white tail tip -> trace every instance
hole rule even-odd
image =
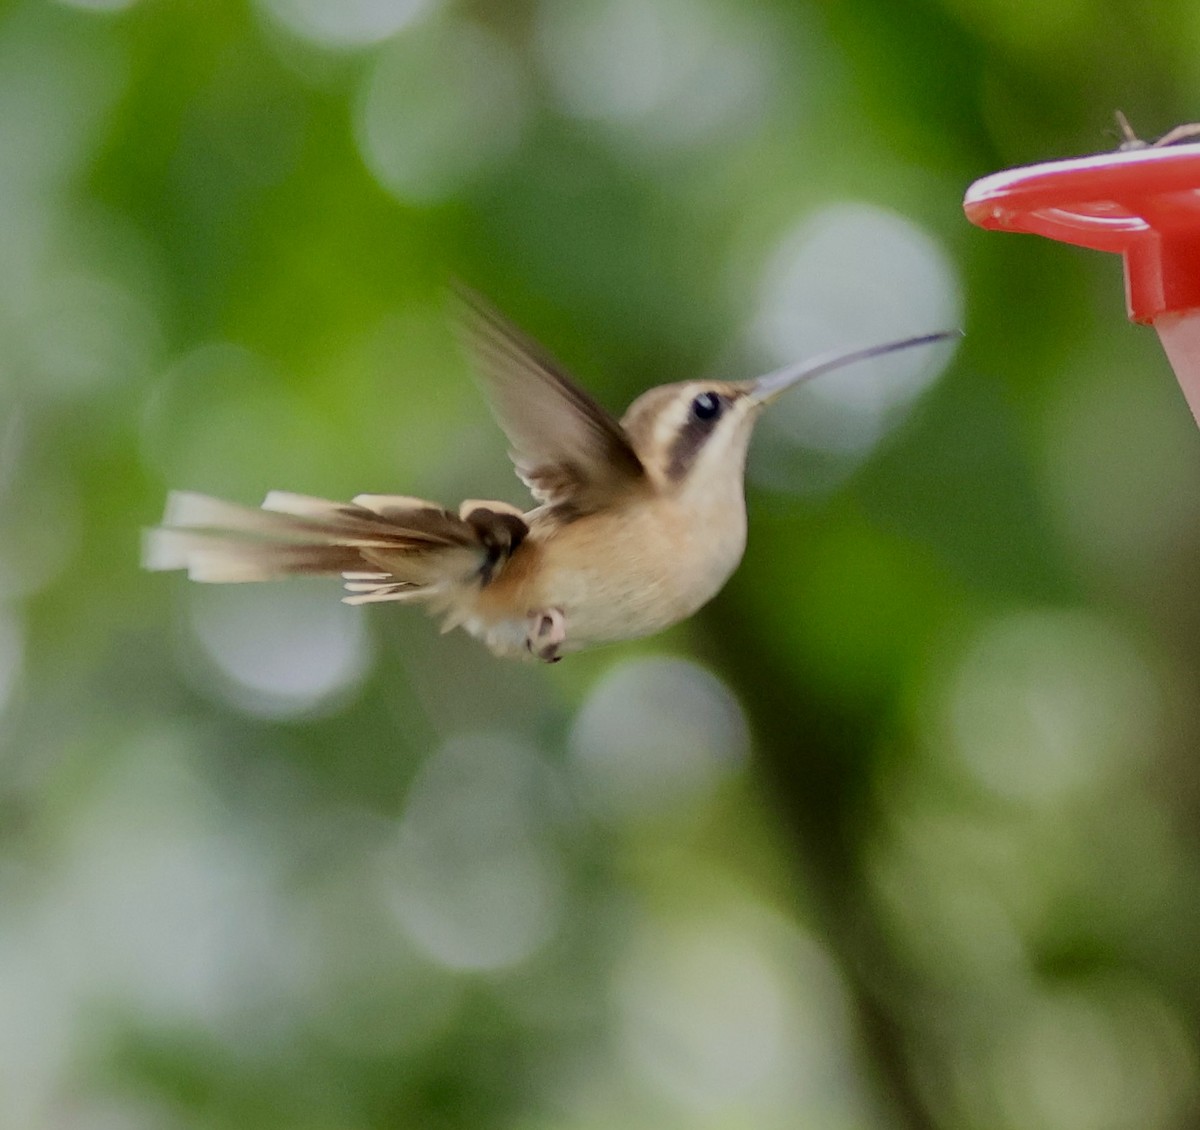
[[[167,529],[153,529],[144,532],[142,543],[142,567],[150,571],[168,571],[188,568],[192,554],[199,548],[197,536],[185,530]]]

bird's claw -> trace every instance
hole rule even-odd
[[[566,638],[566,617],[558,607],[530,614],[526,648],[535,656],[545,662],[550,663],[558,662],[561,658],[560,649]]]

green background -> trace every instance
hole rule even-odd
[[[0,1125],[7,1129],[560,1130],[959,1128],[966,1130],[1169,1130],[1200,1119],[1200,687],[1200,440],[1151,330],[1127,324],[1116,259],[968,226],[960,198],[973,179],[1008,166],[1115,147],[1113,108],[1150,137],[1200,115],[1200,7],[1084,0],[544,0],[540,3],[292,0],[0,2]],[[446,319],[444,286],[455,275],[480,288],[547,344],[615,411],[651,385],[701,374],[746,377],[802,351],[963,324],[959,350],[870,376],[843,374],[780,412],[751,459],[749,545],[743,566],[708,609],[666,636],[571,657],[556,668],[503,663],[405,608],[344,609],[335,581],[211,590],[138,569],[139,539],[174,487],[256,502],[271,487],[341,498],[365,491],[523,500]]]

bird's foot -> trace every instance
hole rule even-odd
[[[566,618],[561,609],[553,608],[547,610],[535,612],[530,615],[526,646],[533,655],[547,663],[554,663],[561,659],[560,649],[566,638]]]

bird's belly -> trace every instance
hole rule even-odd
[[[659,631],[687,617],[715,593],[717,586],[708,591],[689,593],[655,575],[628,569],[606,570],[584,567],[558,570],[530,598],[528,605],[499,614],[490,610],[468,617],[463,623],[464,630],[481,641],[496,655],[513,657],[526,653],[532,616],[555,607],[563,611],[566,621],[566,639],[560,650],[565,654],[593,644],[635,638]]]
[[[531,654],[527,645],[530,622],[528,617],[512,618],[500,618],[471,615],[461,625],[468,634],[484,643],[493,654],[502,657],[527,657]]]
[[[734,539],[715,553],[709,544],[705,553],[698,552],[688,532],[670,540],[668,553],[658,544],[649,553],[645,544],[629,543],[625,552],[585,554],[568,564],[559,564],[545,580],[544,606],[562,608],[567,620],[568,647],[639,637],[658,632],[692,615],[718,592],[740,561],[745,539]]]
[[[462,626],[498,655],[515,655],[525,652],[532,615],[559,608],[565,616],[566,639],[560,650],[569,653],[592,644],[635,638],[658,632],[690,616],[718,592],[740,561],[745,543],[745,523],[728,525],[717,545],[702,523],[665,521],[654,513],[631,515],[595,516],[558,528],[544,536],[532,535],[494,583],[484,588]]]
[[[549,588],[546,601],[548,606],[561,608],[567,616],[569,640],[578,644],[640,637],[665,629],[690,615],[715,593],[716,586],[703,590],[685,583],[686,578],[630,568],[605,571],[580,568],[563,571]]]

